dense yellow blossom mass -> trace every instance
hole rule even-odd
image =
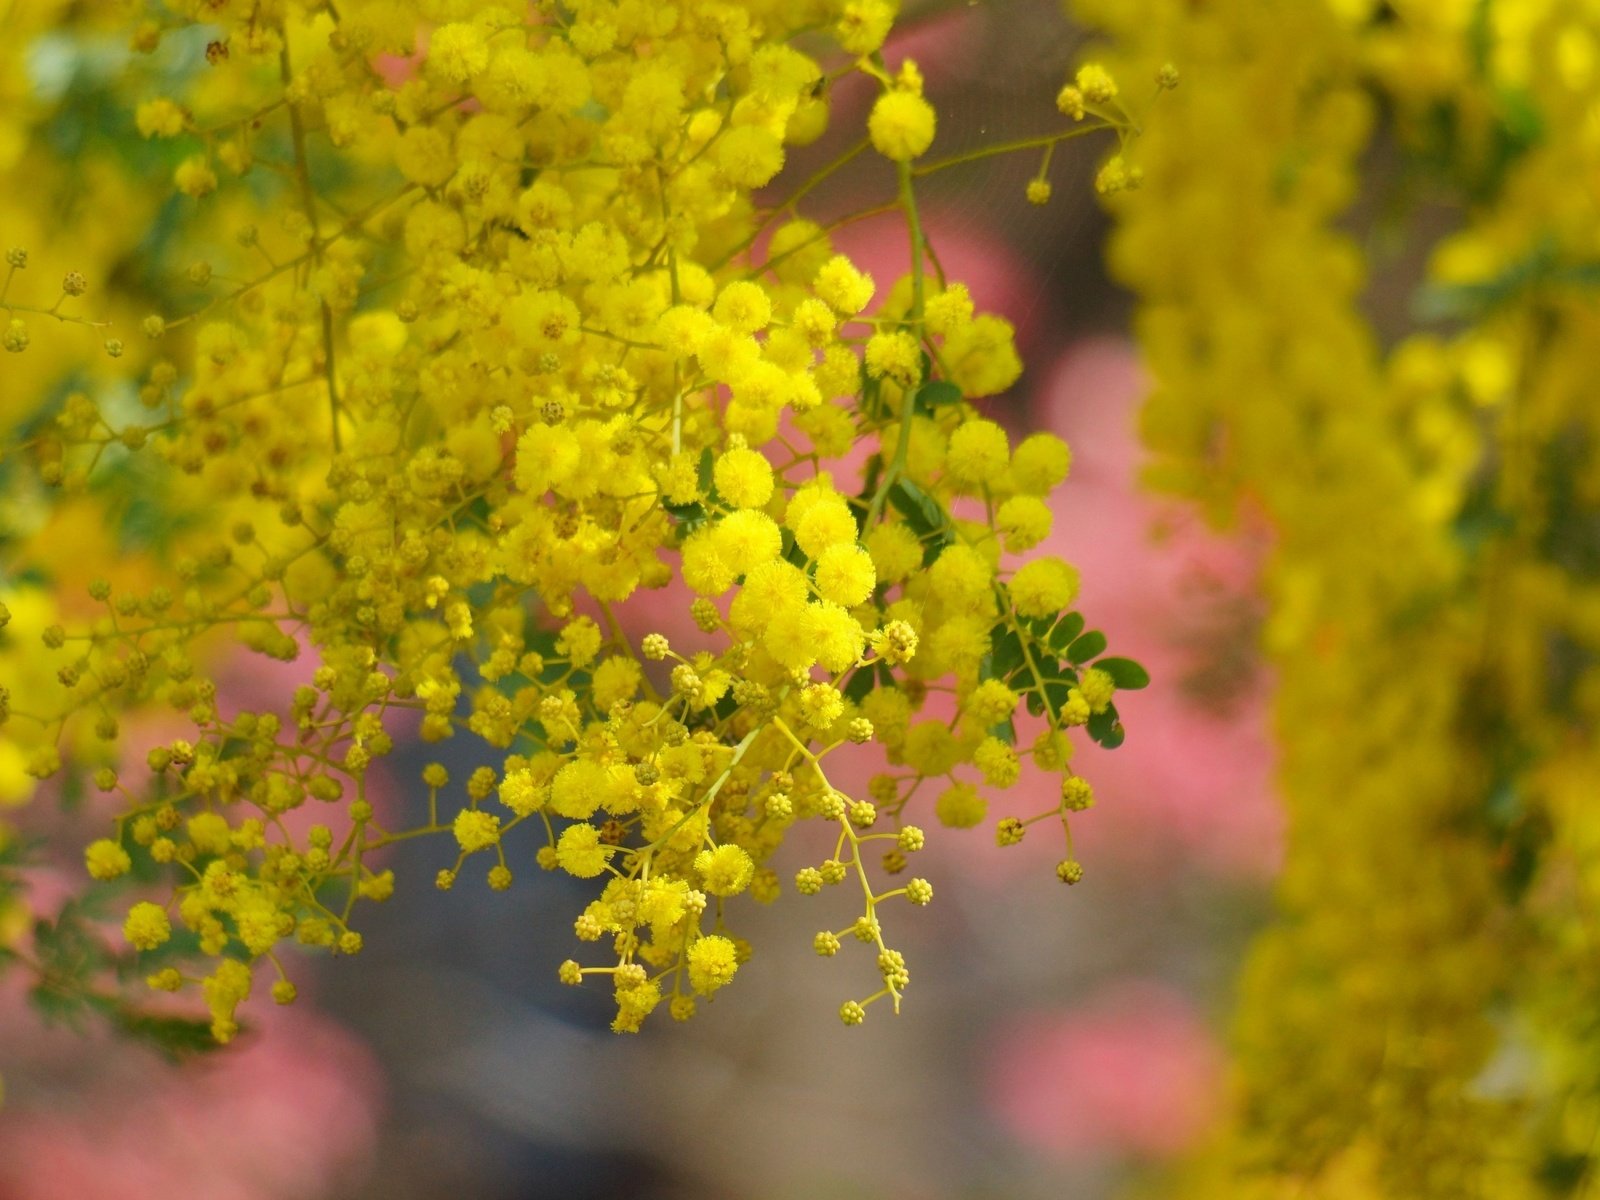
[[[1045,434],[1013,446],[970,402],[1003,393],[1021,374],[1009,323],[975,307],[926,247],[915,192],[938,128],[916,64],[882,56],[896,8],[883,0],[465,3],[460,0],[176,0],[166,6],[36,4],[11,12],[1,76],[11,88],[31,35],[114,49],[91,90],[7,97],[0,169],[100,211],[92,236],[71,244],[42,205],[0,200],[0,230],[16,242],[1,296],[11,370],[0,412],[0,502],[4,502],[0,802],[14,806],[87,783],[115,804],[110,830],[84,856],[94,881],[137,883],[123,930],[153,988],[199,988],[223,1042],[260,976],[281,1004],[295,998],[279,957],[289,944],[357,954],[362,907],[404,887],[378,855],[399,840],[433,834],[442,850],[441,889],[472,872],[500,891],[534,868],[597,881],[560,979],[611,983],[618,1030],[634,1030],[663,1000],[677,1019],[729,983],[751,948],[736,936],[738,905],[782,892],[775,855],[796,822],[822,822],[837,832],[830,858],[799,870],[796,892],[860,881],[861,917],[817,943],[870,945],[884,983],[842,1010],[852,1025],[880,998],[897,1008],[910,974],[884,932],[897,900],[927,905],[932,884],[894,882],[925,837],[908,819],[922,808],[953,827],[975,824],[1028,755],[1067,783],[1035,804],[1063,824],[1078,807],[1063,730],[1121,742],[1112,689],[1146,682],[1072,611],[1078,578],[1068,563],[1021,559],[1050,529],[1046,497],[1068,472],[1067,447]],[[911,249],[911,275],[894,288],[860,270],[796,206],[836,166],[869,149],[882,156]],[[462,781],[430,763],[396,812],[377,803],[370,783],[408,717],[429,744],[470,735],[496,754]],[[789,151],[822,135],[834,83],[863,76],[877,92],[858,147],[802,185],[784,173]],[[239,705],[218,680],[230,649],[282,663],[280,696]],[[841,793],[826,774],[830,751],[871,741],[888,757],[866,797]],[[53,132],[84,126],[90,103],[127,136],[67,164],[50,157]],[[1121,109],[1102,109],[1030,144],[1133,128]],[[1087,67],[1077,83],[1091,109],[1117,94],[1104,69]],[[70,255],[59,299],[37,281]],[[958,496],[982,519],[951,517]]]
[[[1600,302],[1600,8],[1583,0],[1296,0],[1280,4],[1073,0],[1120,48],[1108,61],[1124,81],[1177,61],[1184,81],[1139,145],[1145,191],[1119,210],[1112,265],[1141,296],[1138,332],[1155,381],[1143,422],[1157,481],[1226,519],[1243,510],[1265,516],[1275,532],[1265,644],[1277,677],[1276,717],[1290,836],[1275,922],[1255,946],[1243,978],[1234,1034],[1238,1081],[1233,1128],[1165,1197],[1428,1198],[1581,1196],[1594,1187],[1600,1107],[1594,1022],[1600,833],[1600,461]],[[1379,323],[1366,304],[1372,273],[1399,269],[1381,251],[1401,212],[1420,197],[1445,216],[1408,314]],[[1363,175],[1384,154],[1400,156],[1398,183]]]

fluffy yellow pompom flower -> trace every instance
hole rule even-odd
[[[1017,488],[1024,493],[1035,496],[1044,496],[1066,479],[1070,471],[1072,456],[1069,446],[1057,436],[1046,433],[1036,433],[1026,438],[1020,443],[1012,457],[1012,477]]]
[[[779,138],[764,127],[746,124],[728,131],[717,144],[713,153],[717,165],[731,182],[740,186],[754,188],[764,186],[778,174],[784,164],[784,152]]]
[[[729,983],[738,969],[736,947],[730,938],[714,934],[702,937],[693,943],[687,951],[690,986],[703,995],[709,995]]]
[[[408,129],[395,146],[395,164],[408,181],[427,187],[435,187],[444,183],[454,174],[455,166],[449,137],[434,126],[418,125]]]
[[[169,940],[171,933],[170,921],[166,913],[159,905],[149,902],[138,902],[132,906],[124,923],[123,934],[129,944],[140,950],[153,950]]]
[[[1010,582],[1010,592],[1013,603],[1018,614],[1025,617],[1040,617],[1054,614],[1069,606],[1076,597],[1079,586],[1079,575],[1076,568],[1056,557],[1043,557],[1026,564],[1015,573]]]
[[[604,767],[588,758],[578,758],[564,765],[554,778],[551,785],[550,809],[558,815],[580,820],[591,816],[598,808],[608,783]]]
[[[186,114],[180,107],[169,99],[159,98],[141,103],[136,111],[135,119],[138,130],[145,137],[172,137],[182,132],[187,122]]]
[[[935,807],[935,815],[943,825],[953,828],[971,828],[981,823],[987,812],[987,802],[970,783],[961,782],[952,785],[939,795]]]
[[[717,299],[712,311],[716,320],[741,333],[755,333],[765,328],[771,322],[772,310],[771,301],[766,292],[757,284],[749,281],[736,281],[725,287]]]
[[[479,810],[465,809],[456,814],[451,830],[462,850],[467,853],[473,853],[497,844],[500,838],[499,817]]]
[[[599,830],[591,824],[581,823],[565,829],[557,843],[556,850],[557,860],[562,869],[579,878],[591,878],[599,875],[605,870],[612,849],[601,843]]]
[[[951,436],[946,460],[947,469],[953,478],[965,484],[973,484],[991,479],[1006,467],[1009,457],[1009,447],[1005,431],[995,422],[980,419],[967,422],[956,429]]]
[[[218,813],[201,813],[189,819],[185,826],[189,839],[201,854],[223,855],[229,850],[231,842],[231,830],[226,819]]]
[[[747,852],[736,844],[730,843],[702,851],[695,858],[695,868],[702,878],[706,892],[712,895],[725,897],[739,894],[745,890],[754,875],[754,864]]]
[[[908,387],[917,382],[921,369],[921,349],[916,337],[904,331],[874,333],[866,345],[865,358],[868,373],[875,378],[887,378],[903,387]]]
[[[897,162],[908,162],[924,153],[933,140],[936,129],[936,117],[933,107],[921,96],[904,90],[891,90],[881,95],[874,105],[868,121],[868,132],[874,148],[885,157]]]
[[[844,256],[838,254],[824,263],[815,277],[814,286],[818,297],[840,314],[850,316],[861,312],[871,300],[875,287],[871,276],[860,271]]]
[[[773,494],[774,482],[770,464],[762,454],[746,447],[737,447],[727,451],[717,460],[714,470],[714,481],[718,492],[725,501],[738,508],[759,508],[765,505]]]
[[[797,506],[792,502],[789,517],[790,524],[800,548],[810,557],[817,558],[829,547],[840,544],[854,544],[858,532],[855,519],[846,502],[835,493],[828,492],[820,495],[812,502],[804,506],[797,517],[795,510]]]
[[[426,64],[429,71],[455,83],[462,83],[485,70],[489,63],[489,51],[482,32],[471,24],[457,22],[441,26],[434,30],[429,41]]]
[[[203,155],[195,155],[184,160],[176,169],[174,175],[174,183],[178,190],[186,195],[197,198],[205,196],[216,189],[218,180],[214,171]]]
[[[968,289],[964,284],[954,283],[928,299],[925,306],[924,319],[928,332],[940,336],[947,336],[972,321],[974,313],[974,305]]]
[[[867,535],[866,543],[879,579],[887,583],[897,582],[906,578],[922,564],[924,553],[922,544],[915,533],[906,524],[885,524],[876,527]]]
[[[1090,668],[1084,671],[1079,683],[1079,690],[1090,707],[1092,712],[1101,713],[1109,706],[1115,691],[1115,682],[1110,674],[1098,668]]]
[[[112,839],[102,838],[91,843],[85,850],[85,864],[90,876],[101,881],[117,878],[131,869],[131,859],[125,850]]]
[[[825,549],[817,560],[815,582],[818,590],[824,598],[848,608],[861,604],[871,595],[876,583],[876,575],[871,556],[855,544],[836,544]]]
[[[745,575],[757,566],[776,559],[782,551],[782,534],[776,523],[763,512],[753,509],[742,509],[730,514],[715,526],[712,535],[717,554],[735,575]]]
[[[1018,700],[1017,694],[999,679],[990,679],[980,683],[966,699],[964,710],[980,727],[986,728],[1004,720],[1012,714]]]
[[[1031,495],[1014,496],[1002,503],[996,514],[996,529],[1001,533],[1006,550],[1020,553],[1033,548],[1049,534],[1053,523],[1052,510],[1043,500]]]

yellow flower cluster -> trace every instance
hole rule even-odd
[[[492,3],[343,0],[337,5],[184,3],[130,32],[134,57],[113,87],[171,180],[170,254],[193,255],[123,371],[50,411],[12,413],[6,502],[122,523],[130,567],[79,583],[59,551],[60,521],[32,518],[4,550],[17,575],[0,660],[15,698],[0,759],[0,798],[26,800],[36,780],[82,772],[120,804],[114,831],[85,855],[93,879],[160,881],[127,912],[125,940],[143,954],[166,953],[180,923],[216,961],[199,985],[224,1041],[259,970],[276,973],[275,1000],[293,1000],[279,955],[291,943],[356,954],[358,900],[383,901],[397,884],[377,854],[399,840],[432,833],[455,851],[436,884],[451,888],[471,859],[497,891],[532,866],[599,881],[574,930],[604,965],[562,964],[565,982],[610,976],[620,1030],[634,1030],[663,1000],[678,1019],[730,981],[751,948],[730,933],[736,897],[770,901],[782,890],[774,858],[795,823],[821,821],[838,830],[833,855],[795,877],[803,895],[855,878],[865,901],[852,925],[818,936],[828,955],[847,934],[873,948],[884,986],[843,1009],[848,1024],[885,996],[897,1007],[909,973],[878,920],[889,901],[930,902],[928,881],[887,882],[924,843],[916,805],[956,828],[984,818],[984,793],[1016,783],[1024,756],[1065,781],[1032,805],[1063,824],[1092,794],[1070,771],[1070,727],[1112,746],[1123,739],[1112,690],[1146,682],[1072,611],[1078,575],[1059,559],[1015,560],[1049,533],[1048,494],[1069,472],[1068,448],[1049,434],[1013,441],[970,403],[1008,390],[1021,373],[1009,324],[944,277],[921,231],[915,180],[956,161],[924,163],[937,123],[914,62],[889,71],[880,52],[895,10],[880,0]],[[831,86],[855,73],[879,89],[862,143],[891,161],[912,252],[909,277],[883,289],[795,207],[830,166],[782,200],[757,195],[826,124]],[[469,732],[499,753],[462,782],[430,764],[407,816],[376,806],[372,774],[408,713],[429,743]],[[228,645],[293,665],[301,680],[279,703],[233,712],[211,668]],[[870,742],[888,758],[864,795],[844,795],[825,773],[833,749]],[[118,717],[156,704],[193,726],[152,746],[120,737]],[[174,74],[162,49],[204,34],[205,64]],[[1131,123],[1107,107],[1032,146]],[[1099,67],[1078,79],[1093,106],[1117,93]],[[197,982],[177,964],[149,975],[159,989]],[[863,445],[865,474],[838,461]]]
[[[1307,0],[1277,5],[1081,1],[1075,6],[1122,45],[1121,78],[1150,77],[1170,58],[1186,80],[1140,150],[1148,195],[1120,210],[1113,265],[1143,298],[1138,331],[1156,381],[1143,421],[1160,482],[1226,519],[1242,508],[1265,514],[1278,536],[1266,580],[1272,606],[1264,640],[1276,675],[1282,787],[1292,823],[1277,920],[1259,940],[1245,972],[1235,1034],[1242,1085],[1232,1133],[1169,1194],[1239,1197],[1529,1197],[1579,1193],[1591,1178],[1600,1095],[1594,1074],[1594,886],[1600,878],[1600,558],[1596,554],[1600,414],[1590,384],[1600,367],[1599,261],[1600,31],[1593,6],[1556,0],[1379,4]],[[1364,310],[1362,253],[1345,228],[1370,146],[1392,142],[1415,180],[1462,209],[1461,225],[1435,247],[1410,320],[1377,328]]]

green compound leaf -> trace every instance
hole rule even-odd
[[[1099,660],[1093,664],[1095,668],[1103,671],[1110,676],[1118,689],[1128,691],[1139,690],[1149,686],[1150,676],[1144,667],[1134,660],[1121,657],[1108,657]]]
[[[1073,664],[1082,664],[1102,653],[1106,649],[1107,640],[1104,634],[1098,631],[1091,631],[1083,634],[1071,642],[1066,651],[1066,656]]]

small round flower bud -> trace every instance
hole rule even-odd
[[[819,872],[824,883],[831,885],[841,883],[846,876],[847,870],[844,863],[838,860],[828,859],[821,866]]]
[[[813,867],[804,867],[797,872],[795,880],[796,890],[803,895],[813,895],[819,893],[822,889],[824,880],[820,871]]]
[[[274,1002],[280,1005],[288,1005],[294,1002],[298,993],[294,984],[287,980],[279,980],[271,987],[271,994]]]
[[[72,270],[67,272],[63,278],[62,287],[63,293],[69,296],[81,296],[87,289],[87,279],[81,271]]]
[[[840,1010],[840,1018],[846,1026],[854,1026],[862,1024],[865,1018],[865,1009],[859,1002],[852,1000],[844,1003]]]
[[[442,869],[436,874],[435,885],[438,890],[447,891],[454,886],[456,879],[456,872],[449,869]]]
[[[504,865],[497,865],[488,872],[487,881],[490,888],[496,891],[504,891],[509,889],[513,881],[513,875],[509,868]]]
[[[558,969],[558,978],[561,983],[571,986],[576,986],[582,983],[582,972],[580,964],[574,960],[568,959],[561,963]]]
[[[1075,884],[1083,878],[1083,867],[1077,860],[1068,859],[1060,861],[1056,868],[1057,877],[1064,883],[1070,885]]]
[[[720,626],[720,615],[715,606],[710,600],[700,597],[693,601],[690,612],[692,618],[701,632],[711,633],[716,631]]]
[[[837,935],[830,931],[823,931],[815,935],[813,946],[816,953],[820,956],[831,957],[837,954],[841,944]]]
[[[996,828],[996,843],[1000,848],[1018,844],[1023,841],[1026,831],[1025,827],[1019,818],[1007,817],[999,821]]]
[[[1042,206],[1048,203],[1052,195],[1052,187],[1049,181],[1040,179],[1033,179],[1026,185],[1026,198],[1029,203],[1036,206]]]
[[[147,985],[154,990],[177,992],[182,986],[182,976],[176,968],[167,967],[147,977],[146,981]]]
[[[1069,811],[1082,811],[1094,806],[1094,794],[1092,786],[1087,780],[1079,776],[1069,776],[1063,779],[1062,788],[1062,804]]]
[[[847,728],[847,737],[852,743],[859,744],[870,742],[874,734],[874,728],[870,720],[859,717],[851,720]]]
[[[12,247],[6,251],[6,262],[13,269],[25,269],[28,262],[28,250],[18,247]]]
[[[654,661],[659,661],[665,658],[670,648],[668,638],[658,633],[652,633],[645,636],[641,643],[641,650],[645,658]]]
[[[20,353],[26,350],[30,344],[31,340],[30,334],[25,323],[19,319],[13,317],[7,324],[4,334],[0,337],[0,341],[8,352]]]
[[[906,892],[908,901],[914,905],[924,906],[931,902],[933,894],[933,887],[928,880],[918,877],[909,881]]]
[[[104,344],[104,349],[107,355],[112,358],[117,358],[121,357],[125,349],[124,343],[119,338],[108,338]]]
[[[897,839],[897,844],[900,849],[908,853],[916,852],[922,849],[925,843],[925,833],[919,826],[907,825],[898,832]]]
[[[779,792],[768,797],[764,806],[766,814],[772,819],[781,820],[787,819],[793,815],[794,807],[791,797],[785,793]]]

